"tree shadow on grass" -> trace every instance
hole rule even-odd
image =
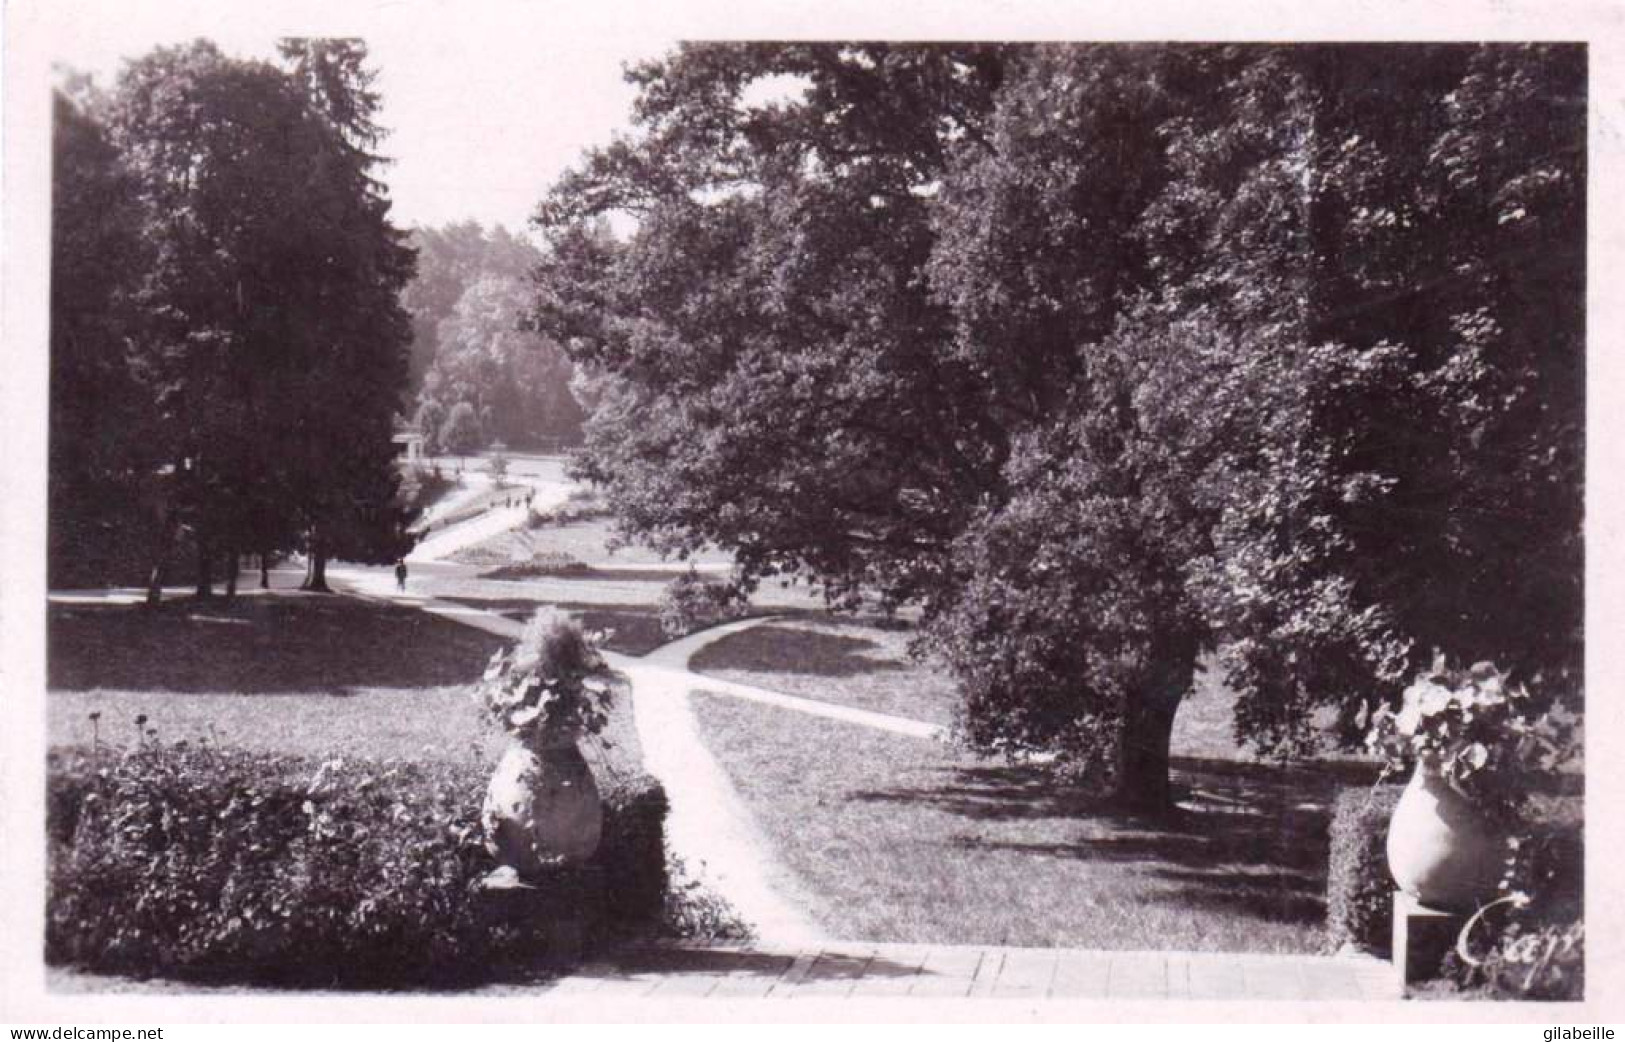
[[[155,608],[125,605],[51,605],[47,616],[48,686],[55,690],[118,690],[232,694],[347,694],[358,688],[429,688],[477,681],[492,652],[505,643],[500,638],[409,608],[338,597],[306,596],[252,596],[232,601],[171,601]]]
[[[553,607],[575,616],[585,630],[610,633],[603,646],[609,650],[635,656],[642,656],[676,639],[665,631],[661,621],[659,607],[652,606],[563,601],[549,601],[536,598],[515,598],[501,599],[460,596],[446,596],[442,600],[495,613],[512,620],[527,622],[539,608]],[[797,614],[792,610],[764,610],[750,614]]]
[[[1167,903],[1246,916],[1263,922],[1316,925],[1323,922],[1330,800],[1347,778],[1364,777],[1366,765],[1336,766],[1330,770],[1230,761],[1175,758],[1173,777],[1181,797],[1179,809],[1164,815],[1131,814],[1054,778],[1037,766],[972,766],[937,772],[938,783],[853,794],[856,800],[929,806],[986,825],[1047,821],[1043,838],[1023,839],[1006,829],[985,828],[953,838],[957,847],[1035,857],[1132,866],[1150,878],[1170,884],[1157,892]]]
[[[905,670],[907,665],[896,661],[872,657],[871,653],[882,646],[872,640],[803,628],[765,624],[727,637],[695,653],[689,665],[697,671],[734,669],[767,673],[792,673],[839,678]]]
[[[551,607],[575,617],[585,630],[610,633],[603,646],[609,650],[636,656],[641,656],[673,640],[661,624],[659,608],[651,606],[544,600],[540,598],[484,598],[458,595],[438,599],[494,613],[514,621],[528,622],[539,609]]]

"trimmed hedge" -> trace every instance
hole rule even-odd
[[[1384,785],[1349,789],[1340,792],[1334,802],[1329,833],[1330,846],[1327,885],[1327,922],[1328,942],[1334,949],[1348,945],[1387,956],[1391,947],[1393,881],[1387,866],[1386,845],[1388,823],[1405,786]]]
[[[661,922],[670,881],[667,870],[664,823],[670,806],[664,789],[648,775],[639,775],[604,791],[604,813],[603,834],[595,860],[600,867],[606,892],[610,896],[604,918],[613,933],[634,933],[655,927]]]
[[[493,901],[477,884],[495,866],[484,848],[477,816],[490,770],[485,764],[328,761],[199,745],[153,743],[125,754],[54,751],[49,766],[46,960],[110,972],[292,984],[356,985],[453,984],[558,956],[573,956],[578,937],[590,943],[658,926],[666,888],[663,830],[667,802],[658,785],[644,775],[618,781],[607,791],[604,840],[593,864],[549,876],[525,902]]]

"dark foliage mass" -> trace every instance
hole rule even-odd
[[[1464,662],[1490,658],[1548,689],[1578,690],[1581,658],[1585,51],[1561,45],[1253,46],[790,44],[696,44],[634,69],[637,133],[592,153],[542,201],[536,220],[548,243],[537,273],[533,322],[600,378],[580,470],[601,483],[630,533],[679,555],[713,543],[733,551],[745,583],[781,573],[811,574],[842,605],[868,596],[924,606],[926,641],[960,677],[966,736],[987,751],[1059,750],[1129,798],[1165,802],[1168,730],[1199,655],[1212,649],[1238,696],[1237,731],[1264,751],[1303,752],[1328,736],[1310,724],[1333,710],[1332,738],[1352,740],[1372,701],[1391,700],[1436,648]],[[604,233],[602,217],[620,211],[637,219],[624,242]]]
[[[157,50],[127,65],[110,93],[80,87],[57,97],[53,209],[51,568],[53,581],[96,579],[96,567],[143,557],[155,590],[172,547],[181,538],[196,551],[199,592],[210,590],[212,569],[223,561],[230,582],[237,554],[305,549],[314,561],[310,585],[322,589],[329,555],[369,561],[389,560],[406,546],[395,496],[391,427],[405,385],[409,324],[397,298],[413,270],[413,254],[390,222],[375,149],[383,133],[372,121],[378,102],[362,44],[348,40],[285,40],[281,65],[233,60],[207,42]]]

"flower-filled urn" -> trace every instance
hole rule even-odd
[[[477,690],[485,713],[512,737],[491,779],[481,813],[487,847],[499,864],[492,879],[532,881],[546,868],[584,862],[596,851],[602,833],[602,805],[596,783],[578,744],[583,736],[601,731],[612,696],[609,671],[593,642],[574,621],[550,609],[542,609],[531,621],[516,648],[495,653]]]
[[[1497,898],[1513,826],[1535,773],[1547,770],[1573,749],[1572,732],[1561,714],[1538,704],[1524,685],[1512,682],[1507,674],[1486,661],[1467,669],[1448,669],[1441,658],[1406,690],[1398,713],[1385,705],[1374,712],[1367,745],[1385,757],[1389,766],[1413,771],[1391,818],[1386,848],[1390,871],[1397,886],[1425,906],[1448,911],[1471,911]]]

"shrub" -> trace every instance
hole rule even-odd
[[[530,509],[527,518],[527,527],[533,529],[554,525],[561,526],[595,520],[613,515],[613,511],[597,491],[578,486],[570,491],[565,501],[545,510]]]
[[[1346,789],[1335,799],[1329,832],[1330,845],[1327,888],[1328,943],[1337,948],[1349,945],[1386,955],[1391,947],[1393,882],[1387,866],[1386,843],[1388,824],[1404,786],[1383,785]]]
[[[487,471],[491,477],[495,488],[500,490],[506,487],[506,481],[509,469],[509,461],[502,446],[498,443],[487,463]]]
[[[495,651],[475,693],[486,719],[523,741],[554,732],[596,734],[605,728],[614,698],[610,685],[611,675],[598,650],[599,635],[587,635],[577,620],[549,606],[536,609],[515,648]]]
[[[549,955],[564,915],[576,916],[588,936],[656,926],[665,885],[663,846],[664,795],[651,780],[635,776],[606,794],[606,830],[600,854],[584,869],[559,870],[539,887],[552,901],[522,905],[521,916],[496,915],[478,884],[493,867],[477,819],[489,765],[308,759],[199,745],[150,743],[126,754],[58,752],[50,760],[48,823],[50,841],[46,959],[103,971],[295,984],[355,985],[450,983]]]
[[[711,941],[749,941],[755,938],[754,930],[727,900],[689,872],[682,858],[669,854],[666,866],[668,879],[660,930],[667,936],[690,940]]]
[[[1399,712],[1384,704],[1374,711],[1367,738],[1368,747],[1384,756],[1390,768],[1406,770],[1419,758],[1430,761],[1452,787],[1487,812],[1509,824],[1517,821],[1521,809],[1538,784],[1553,777],[1578,756],[1582,747],[1580,715],[1560,700],[1538,697],[1491,662],[1481,662],[1468,669],[1451,669],[1441,654],[1430,668],[1406,689]]]
[[[736,585],[703,576],[692,570],[668,582],[662,593],[659,607],[662,627],[669,636],[678,637],[742,615],[746,606],[746,596]]]
[[[397,493],[397,499],[401,507],[414,519],[453,488],[455,484],[446,478],[437,466],[431,469],[420,465],[405,468]]]

